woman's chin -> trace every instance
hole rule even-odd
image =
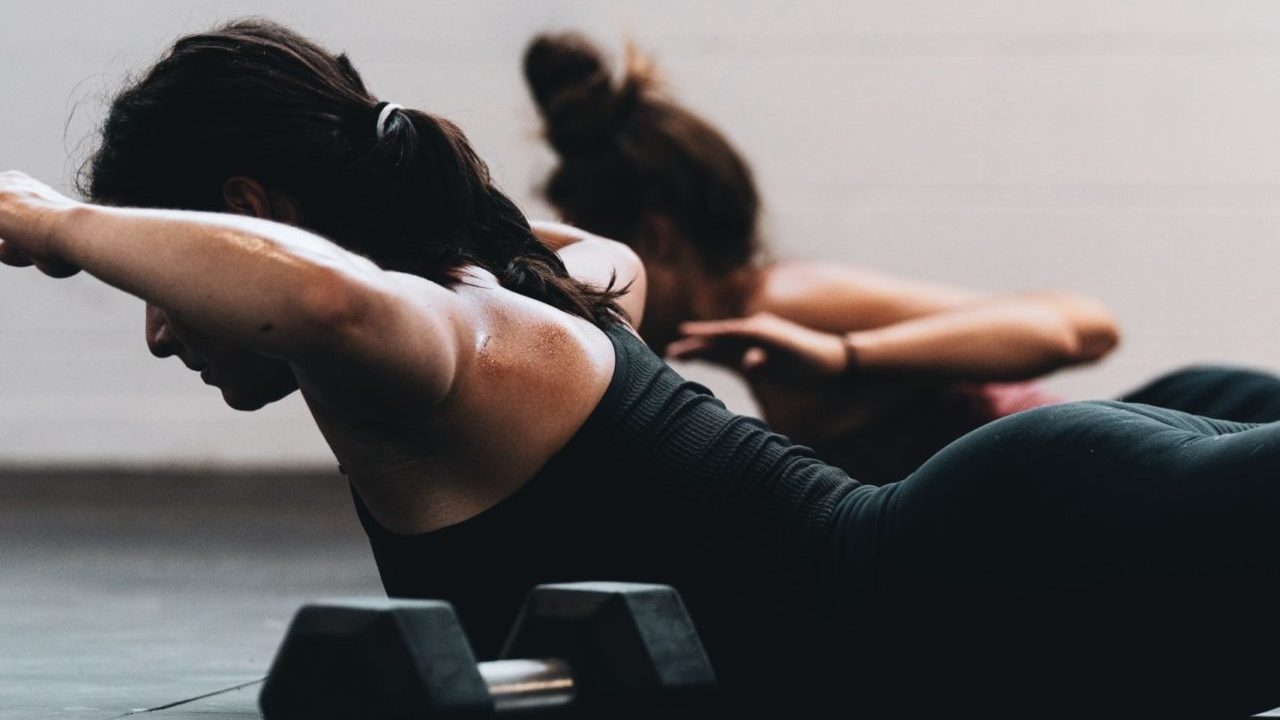
[[[260,409],[274,400],[261,397],[242,394],[226,389],[221,389],[223,399],[225,404],[229,407],[238,411],[249,412],[255,411]]]
[[[290,375],[288,384],[281,383],[268,386],[253,386],[249,389],[232,387],[219,387],[225,404],[231,408],[239,411],[250,412],[255,411],[287,397],[297,390],[297,386]]]

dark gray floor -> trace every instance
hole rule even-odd
[[[143,718],[159,720],[247,720],[257,717],[256,694],[289,619],[301,603],[319,597],[382,594],[374,565],[354,514],[347,486],[337,473],[281,474],[60,474],[7,476],[0,471],[0,718],[13,720]],[[164,709],[148,710],[243,684],[249,685]]]
[[[292,475],[98,475],[0,476],[0,718],[105,720],[137,709],[154,707],[262,678],[296,606],[315,597],[381,594],[374,564],[356,520],[346,484],[336,472]],[[257,685],[150,715],[158,719],[187,717],[254,718]]]

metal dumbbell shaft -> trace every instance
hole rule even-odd
[[[501,716],[560,716],[562,710],[612,718],[673,718],[700,704],[713,685],[715,675],[675,589],[663,586],[598,582],[538,586],[531,592],[501,653],[510,659],[478,662],[453,607],[444,601],[393,599],[331,601],[306,605],[295,615],[259,697],[263,716],[269,720],[387,720],[391,718],[476,718],[491,713]]]
[[[573,675],[568,665],[562,661],[554,659],[514,659],[483,662],[478,664],[480,674],[488,687],[497,714],[544,710],[567,706],[573,703],[577,690]]]

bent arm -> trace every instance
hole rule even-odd
[[[1118,330],[1109,312],[1097,301],[1071,294],[1037,293],[1024,295],[995,297],[879,328],[850,332],[844,337],[859,372],[990,380],[1012,380],[1033,378],[1064,367],[1095,361],[1110,351],[1118,341]]]
[[[954,379],[1010,380],[1034,377],[1063,367],[1098,360],[1117,344],[1120,332],[1112,315],[1102,303],[1081,295],[1059,292],[1035,292],[1011,294],[983,294],[952,286],[898,278],[875,272],[828,265],[793,263],[771,268],[755,310],[768,312],[815,329],[844,336],[862,371]]]

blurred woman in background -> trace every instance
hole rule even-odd
[[[742,375],[769,424],[862,481],[880,483],[902,479],[948,442],[999,417],[1061,401],[1030,380],[1060,369],[1100,360],[1118,344],[1119,330],[1109,310],[1097,300],[1066,292],[985,293],[832,263],[769,259],[758,226],[761,202],[748,163],[717,128],[662,93],[652,62],[631,50],[619,81],[596,45],[575,33],[537,37],[524,57],[524,74],[545,124],[545,136],[561,160],[546,183],[545,196],[569,224],[628,243],[644,261],[649,284],[641,335],[655,351],[673,358],[707,359]],[[1280,420],[1280,380],[1262,373],[1222,368],[1202,368],[1173,374],[1123,399],[1240,421]],[[811,344],[830,334],[843,336],[849,357],[842,373],[818,378],[797,372],[762,348],[767,343]]]

